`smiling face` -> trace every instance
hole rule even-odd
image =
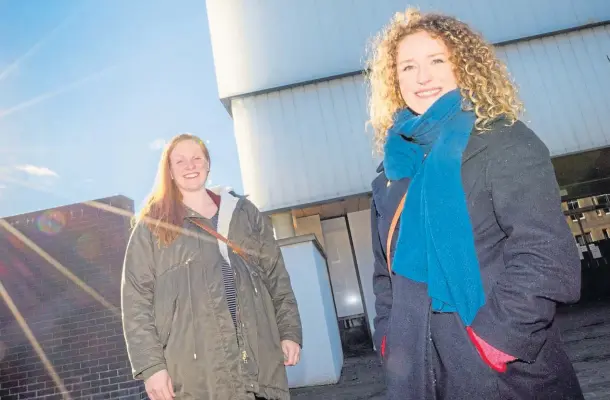
[[[397,74],[401,94],[408,107],[417,114],[422,114],[439,98],[458,87],[452,64],[449,58],[450,54],[446,45],[440,40],[434,38],[424,30],[409,35],[402,39],[397,48]]]
[[[204,188],[209,172],[209,161],[206,157],[202,146],[194,140],[189,139],[178,142],[173,149],[169,156],[171,176],[181,193],[198,191]]]

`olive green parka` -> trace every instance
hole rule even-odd
[[[219,400],[253,399],[255,394],[268,399],[290,399],[281,341],[287,339],[302,345],[302,328],[297,304],[280,249],[276,243],[270,221],[248,200],[224,188],[220,193],[218,232],[251,254],[246,262],[223,243],[192,223],[192,218],[208,224],[208,220],[187,209],[183,227],[198,234],[182,234],[167,247],[160,247],[145,223],[137,223],[131,235],[126,252],[122,278],[121,299],[124,334],[134,378],[145,380],[156,372],[166,368],[174,385],[176,399]],[[227,305],[220,265],[224,256],[228,259],[235,276],[238,305],[238,325],[236,329]]]

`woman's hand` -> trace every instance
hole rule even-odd
[[[281,345],[284,355],[284,366],[295,366],[299,362],[300,358],[300,353],[301,349],[299,344],[291,340],[281,340]]]
[[[145,384],[145,388],[148,395],[151,400],[172,400],[175,396],[171,378],[170,377],[167,370],[164,369],[155,373],[146,380]]]

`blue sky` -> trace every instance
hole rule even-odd
[[[119,194],[133,198],[138,209],[152,186],[161,149],[157,146],[178,133],[191,131],[209,142],[212,160],[211,184],[226,184],[242,190],[236,146],[230,117],[218,99],[204,0],[0,0],[0,216],[14,215]]]

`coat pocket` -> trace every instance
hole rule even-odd
[[[516,358],[510,356],[493,347],[477,336],[475,332],[469,327],[467,327],[468,336],[475,347],[482,360],[491,368],[497,372],[502,373],[506,372],[507,366],[508,363],[516,360]]]
[[[253,286],[254,299],[257,309],[257,325],[266,331],[264,335],[266,341],[272,341],[268,343],[272,352],[277,353],[278,360],[283,364],[284,360],[284,354],[281,345],[281,339],[277,321],[276,312],[273,300],[261,275],[255,271],[251,271],[250,275]]]

